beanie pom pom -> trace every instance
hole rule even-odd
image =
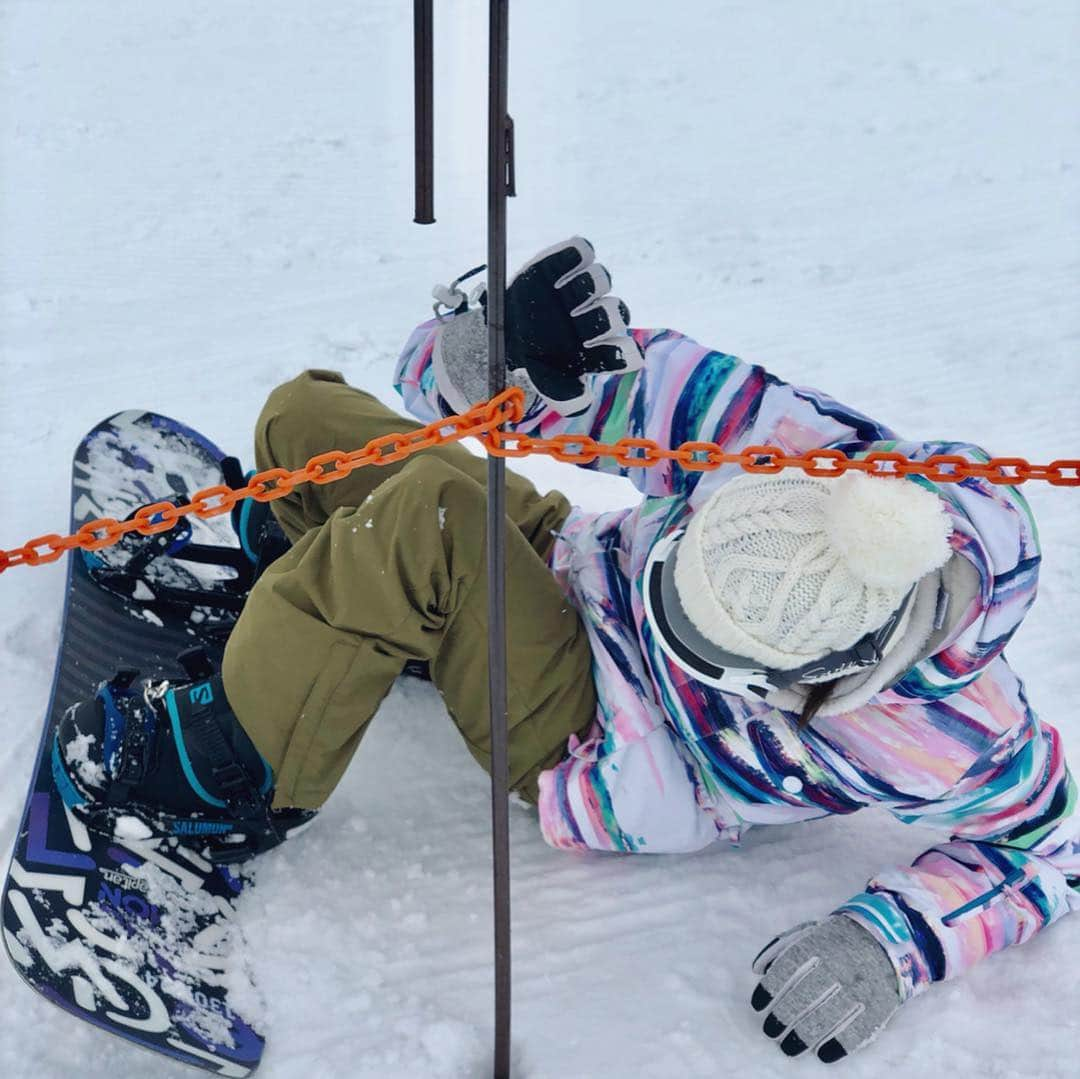
[[[950,554],[949,538],[952,530],[950,519],[939,497],[918,484],[902,478],[870,477],[860,473],[852,472],[830,482],[830,493],[825,505],[825,532],[853,574],[870,586],[893,589],[908,589],[926,574],[944,565]]]

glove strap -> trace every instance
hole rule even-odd
[[[436,302],[433,306],[434,313],[441,322],[445,320],[446,314],[442,309],[455,315],[463,313],[469,308],[469,296],[458,286],[463,282],[486,270],[486,264],[482,264],[467,271],[451,282],[449,286],[436,285],[432,291],[432,295]]]

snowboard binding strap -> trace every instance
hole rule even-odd
[[[250,816],[252,810],[258,810],[260,818],[265,813],[266,795],[260,791],[227,744],[213,708],[208,702],[193,709],[184,736],[190,741],[197,741],[210,763],[210,769],[220,798],[239,816]]]
[[[163,614],[179,611],[187,615],[199,608],[208,608],[219,613],[217,618],[203,625],[202,633],[227,635],[244,604],[251,587],[267,566],[290,546],[266,504],[244,501],[233,511],[232,522],[241,546],[192,543],[192,524],[183,516],[172,529],[154,534],[126,533],[116,545],[121,557],[86,554],[88,574],[100,587],[129,603]],[[167,560],[173,560],[182,568],[184,563],[217,566],[231,571],[232,576],[218,581],[216,587],[201,586],[191,571],[170,574],[165,567]],[[223,475],[230,488],[241,489],[247,481],[237,458],[227,457],[221,463]],[[185,503],[182,497],[163,500],[178,507]],[[152,525],[162,520],[161,515],[150,519]],[[152,567],[160,567],[161,572],[152,572]],[[133,518],[139,511],[134,511],[127,519]]]

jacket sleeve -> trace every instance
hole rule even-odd
[[[433,365],[434,344],[437,333],[442,323],[435,317],[418,325],[408,338],[397,361],[394,379],[394,385],[409,413],[425,424],[452,413],[452,409],[439,393]]]
[[[1042,723],[1026,705],[1022,721],[993,741],[946,796],[927,804],[893,808],[899,820],[947,830],[951,840],[926,850],[910,867],[888,869],[873,878],[864,891],[838,909],[870,930],[883,945],[894,963],[905,998],[918,994],[931,983],[956,976],[987,955],[1026,940],[1071,910],[1080,909],[1080,816],[1077,812],[1077,788],[1066,764],[1058,731]]]
[[[761,368],[724,353],[706,348],[685,336],[668,329],[634,329],[633,334],[645,353],[644,366],[635,372],[589,375],[594,401],[584,413],[564,418],[537,397],[516,429],[521,432],[547,438],[559,435],[588,435],[607,444],[628,437],[652,439],[665,448],[674,448],[687,441],[710,441],[732,451],[754,444],[774,443],[790,453],[846,441],[867,442],[892,437],[891,431],[816,391],[790,386]],[[441,323],[433,319],[414,330],[399,359],[395,382],[408,410],[426,423],[452,412],[439,391],[432,363],[435,338]],[[689,494],[703,473],[687,471],[669,462],[646,468],[620,466],[608,457],[581,467],[628,476],[644,495]]]
[[[909,804],[893,803],[893,812],[905,822],[926,824],[946,833],[950,840],[925,852],[910,867],[887,869],[841,909],[873,931],[892,957],[905,995],[915,995],[932,982],[955,976],[986,955],[1025,940],[1073,908],[1080,908],[1080,815],[1076,813],[1077,787],[1067,768],[1058,731],[1040,722],[1002,653],[1035,597],[1040,557],[1037,533],[1028,504],[1018,489],[977,478],[938,484],[917,478],[940,496],[952,522],[951,580],[965,582],[951,590],[952,610],[942,631],[930,639],[916,663],[869,704],[886,726],[890,715],[923,706],[923,722],[934,744],[963,769],[944,794]],[[977,447],[963,444],[884,442],[838,445],[853,457],[873,450],[896,451],[915,460],[942,453],[982,462],[989,456]]]

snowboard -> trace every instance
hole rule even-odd
[[[234,570],[224,565],[168,557],[144,558],[134,545],[68,554],[65,605],[53,685],[26,805],[2,895],[3,942],[15,967],[30,986],[71,1014],[143,1047],[218,1075],[243,1077],[257,1068],[265,1042],[250,1014],[260,1003],[242,962],[235,916],[237,900],[251,879],[238,868],[210,862],[194,836],[156,837],[140,818],[118,814],[105,831],[89,829],[64,800],[65,774],[57,768],[56,725],[70,706],[89,697],[121,668],[136,668],[141,675],[185,680],[177,655],[199,644],[217,661],[238,607]],[[188,501],[197,490],[224,483],[222,451],[192,428],[151,412],[126,411],[102,421],[81,441],[74,456],[71,528],[101,516],[122,520],[142,505],[179,498]],[[189,516],[192,543],[213,547],[240,547],[227,515],[202,520]],[[162,600],[171,590],[197,589],[203,603],[187,608]],[[141,581],[123,571],[140,558]],[[174,531],[153,540],[175,545]]]

